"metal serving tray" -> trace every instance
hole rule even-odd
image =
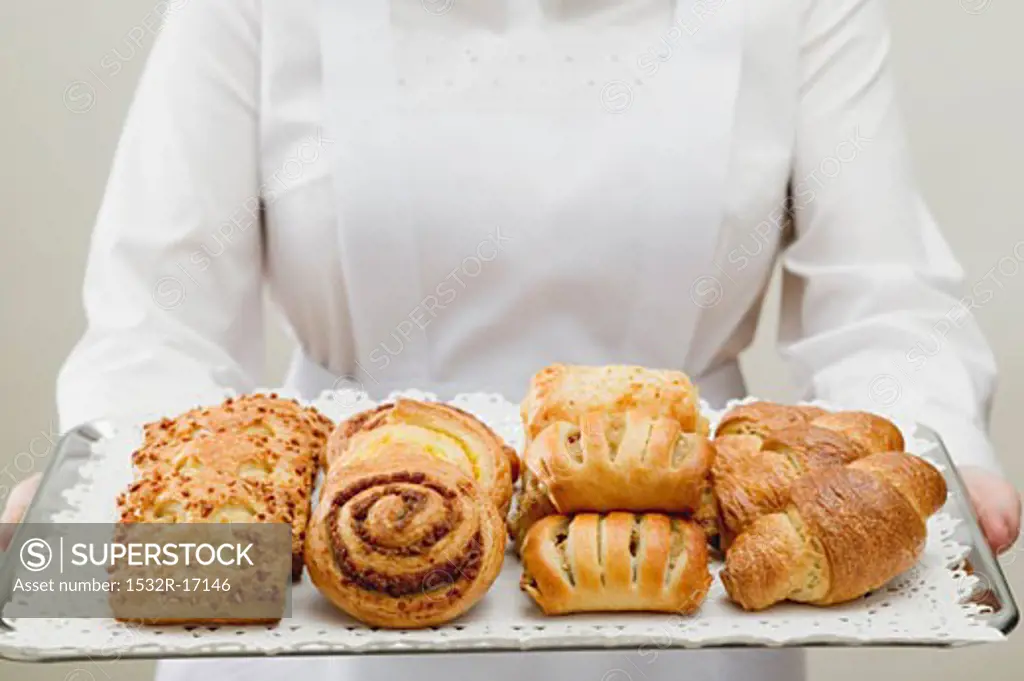
[[[16,644],[20,621],[0,620],[0,658],[24,661],[56,661],[122,659],[157,659],[173,657],[213,657],[262,655],[389,654],[472,652],[489,652],[513,650],[600,650],[654,646],[661,648],[713,648],[894,646],[945,647],[965,643],[936,641],[921,642],[896,640],[882,636],[877,640],[847,640],[813,636],[794,642],[753,642],[730,640],[692,645],[680,640],[652,643],[650,626],[645,635],[634,636],[620,623],[603,628],[617,629],[616,635],[599,639],[573,638],[569,629],[561,628],[561,635],[525,636],[519,641],[500,641],[448,639],[443,646],[421,645],[396,639],[386,646],[365,645],[343,650],[312,645],[293,648],[283,645],[277,649],[250,650],[243,646],[198,647],[188,650],[138,647],[133,649],[122,649],[115,645],[101,649],[65,647],[43,650]],[[976,615],[988,627],[1005,635],[1015,628],[1019,620],[1019,610],[1000,564],[984,540],[979,524],[970,507],[962,479],[951,462],[948,452],[936,433],[921,428],[916,435],[932,441],[936,446],[928,455],[943,464],[950,494],[944,511],[962,520],[955,531],[955,540],[970,549],[962,570],[977,577],[970,600],[986,606],[987,612]],[[70,431],[61,439],[45,472],[37,495],[27,511],[26,520],[32,523],[45,523],[56,513],[67,508],[61,493],[82,481],[79,467],[92,456],[91,446],[104,436],[96,427],[86,426]],[[0,611],[13,597],[12,588],[17,557],[0,551]],[[509,555],[505,571],[492,590],[514,590],[518,564]],[[292,602],[300,603],[316,596],[306,580],[297,590]],[[80,630],[98,620],[82,619],[75,626]],[[340,622],[340,627],[352,631],[356,622]],[[598,631],[603,626],[593,624],[596,620],[591,616],[589,627]],[[278,627],[288,629],[290,620],[283,620]],[[365,633],[371,640],[376,630],[366,629]],[[263,632],[270,632],[274,627],[256,627]],[[512,596],[499,596],[503,602]],[[18,545],[17,534],[12,545]]]

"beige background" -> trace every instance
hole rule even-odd
[[[53,426],[55,372],[84,326],[79,299],[84,255],[123,116],[152,39],[148,34],[135,49],[128,41],[146,22],[155,0],[7,1],[0,3],[0,187],[0,264],[3,400],[0,410],[0,488],[40,467],[46,456],[16,458],[18,452],[46,453],[45,437]],[[1018,34],[1024,22],[1024,4],[1009,0],[902,0],[890,4],[895,33],[895,63],[902,85],[902,98],[923,189],[973,283],[982,279],[1024,238],[1019,210],[1024,110],[1024,43]],[[811,679],[1003,679],[1020,678],[1024,663],[1020,633],[1006,644],[946,652],[882,651],[812,652]],[[1019,405],[1024,403],[1021,303],[1024,293],[1024,272],[998,278],[1003,287],[978,313],[1002,366],[1002,386],[994,409],[993,434],[1009,475],[1020,487],[1024,480],[1024,463],[1019,454]],[[153,670],[149,663],[31,666],[0,663],[0,678],[16,681],[63,679],[147,679]],[[758,344],[744,357],[753,392],[785,399],[787,378],[772,348],[776,306],[768,305]],[[287,345],[278,328],[272,328],[268,360],[276,376],[283,369]],[[1004,559],[1017,592],[1024,595],[1024,549]],[[101,61],[117,47],[124,70],[100,82]],[[88,111],[68,110],[82,107],[90,85],[93,97]]]

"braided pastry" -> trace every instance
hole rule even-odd
[[[713,485],[721,520],[722,544],[727,547],[730,541],[760,516],[783,510],[789,502],[789,488],[794,481],[807,472],[844,465],[861,457],[861,449],[834,431],[814,426],[801,425],[775,431],[774,435],[763,438],[752,435],[728,435],[717,438],[715,444],[718,455],[713,466]]]
[[[945,501],[947,490],[942,474],[921,458],[900,452],[877,453],[844,466],[816,470],[800,478],[789,488],[790,502],[782,512],[762,516],[735,540],[727,555],[721,578],[729,596],[746,610],[759,610],[786,599],[823,606],[852,600],[878,588],[915,564],[925,547],[927,518],[936,512]]]
[[[403,443],[454,464],[477,481],[502,513],[507,512],[513,491],[513,483],[518,474],[518,456],[493,431],[471,414],[446,404],[401,399],[358,414],[339,424],[332,433],[325,449],[323,465],[327,469],[341,461],[350,462],[376,456],[394,443]]]
[[[688,613],[698,609],[708,593],[711,582],[706,544],[701,529],[687,521],[658,514],[611,513],[607,515],[582,514],[571,517],[557,515],[544,518],[530,529],[524,541],[522,556],[524,570],[521,585],[547,615],[602,611],[646,611]]]
[[[760,401],[734,407],[724,415],[716,430],[715,437],[744,434],[768,437],[788,428],[810,425],[835,431],[853,443],[861,457],[877,452],[894,451],[904,451],[905,444],[900,430],[885,418],[867,412],[853,411],[828,412],[820,408],[807,405],[785,405]]]
[[[715,446],[718,454],[712,471],[714,497],[718,505],[720,542],[724,548],[752,522],[762,515],[781,511],[789,502],[789,487],[800,476],[811,471],[843,465],[877,452],[903,450],[904,442],[899,429],[888,420],[870,413],[853,411],[831,412],[813,406],[790,406],[764,402],[755,402],[734,408],[724,416],[716,431]]]
[[[337,608],[370,625],[397,628],[434,626],[453,620],[477,603],[495,580],[501,567],[506,540],[501,516],[477,483],[453,464],[425,454],[407,444],[392,444],[382,449],[379,456],[331,468],[310,525],[305,550],[306,565],[313,583]]]

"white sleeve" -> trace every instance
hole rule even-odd
[[[87,330],[62,367],[57,384],[58,407],[63,430],[92,419],[182,409],[196,396],[226,387],[244,390],[260,378],[263,362],[257,107],[260,50],[258,14],[252,2],[211,2],[169,3],[164,28],[156,40],[130,110],[115,156],[109,181],[91,241],[83,290]]]
[[[780,346],[805,393],[855,408],[873,409],[913,419],[938,431],[958,464],[975,464],[999,471],[986,430],[996,373],[993,356],[970,311],[990,299],[995,288],[981,282],[963,290],[963,273],[921,199],[912,177],[907,143],[898,115],[889,63],[889,32],[881,0],[810,0],[800,58],[802,75],[792,186],[796,238],[783,257],[784,276]]]

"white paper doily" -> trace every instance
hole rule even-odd
[[[415,631],[373,630],[335,611],[305,579],[293,591],[292,616],[273,627],[141,627],[104,619],[18,619],[13,632],[0,634],[0,657],[39,659],[70,657],[164,657],[194,655],[330,654],[495,649],[613,648],[652,644],[661,648],[738,644],[775,646],[820,643],[860,644],[901,643],[943,645],[1002,640],[1004,636],[977,616],[986,611],[981,606],[964,603],[976,579],[955,570],[969,550],[952,539],[958,520],[942,511],[930,520],[927,548],[918,565],[882,589],[852,603],[826,608],[784,603],[761,613],[744,613],[729,602],[717,577],[721,564],[711,566],[716,579],[701,612],[692,616],[645,614],[601,614],[546,618],[518,588],[520,564],[510,553],[500,577],[482,602],[464,617],[447,626]],[[130,453],[141,442],[141,428],[134,424],[113,427],[108,437],[93,445],[94,455],[81,469],[84,482],[64,493],[71,509],[53,516],[53,522],[111,522],[115,517],[114,498],[131,481]],[[458,395],[452,403],[478,416],[520,451],[523,439],[518,406],[493,393]],[[365,393],[347,390],[326,393],[311,403],[335,421],[376,405]],[[916,426],[899,422],[909,450],[927,458],[931,444],[914,436]],[[721,411],[703,407],[713,427],[732,402]],[[427,400],[437,399],[430,393],[403,391],[402,396]],[[214,403],[223,398],[219,394],[203,402]]]

